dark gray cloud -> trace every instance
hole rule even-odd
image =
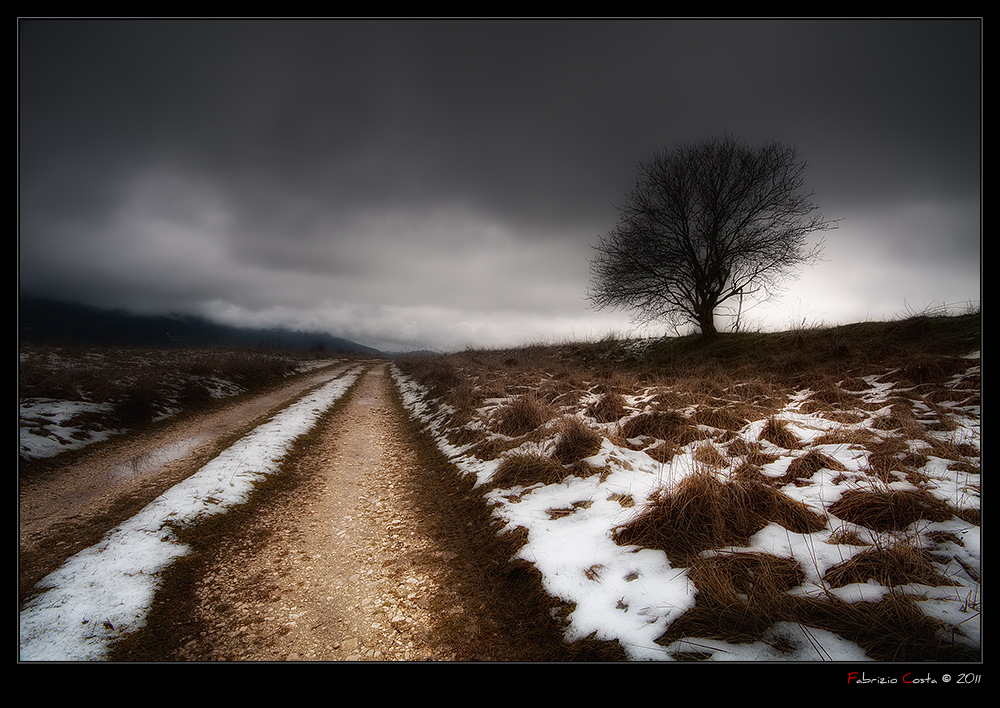
[[[789,285],[789,297],[765,310],[767,323],[784,324],[805,312],[824,320],[887,316],[909,307],[978,299],[981,177],[981,22],[975,20],[747,21],[510,21],[308,21],[24,20],[19,23],[20,278],[22,290],[114,306],[207,313],[234,322],[319,326],[376,346],[454,346],[602,335],[628,319],[590,311],[583,297],[588,279],[589,244],[614,224],[614,208],[640,161],[657,149],[722,133],[796,143],[810,166],[806,176],[826,217],[844,220],[829,237],[828,262]]]

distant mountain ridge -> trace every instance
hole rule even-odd
[[[121,310],[104,310],[84,305],[22,296],[19,300],[19,339],[26,342],[99,345],[139,346],[161,348],[174,348],[208,346],[226,346],[353,353],[381,357],[385,355],[378,350],[324,332],[304,332],[281,328],[241,328],[217,324],[200,317],[185,315],[140,315]]]

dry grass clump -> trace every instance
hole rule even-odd
[[[684,431],[690,427],[690,423],[686,417],[676,411],[662,411],[660,412],[642,413],[627,420],[621,427],[621,434],[626,438],[632,438],[649,437],[664,440],[674,440]]]
[[[930,459],[926,456],[912,451],[906,439],[899,437],[892,437],[868,444],[871,453],[868,458],[868,465],[873,475],[882,480],[888,480],[893,472],[899,472],[905,474],[911,474],[926,465]]]
[[[800,615],[813,626],[826,629],[862,647],[869,658],[875,661],[937,661],[941,662],[978,660],[978,653],[957,645],[945,623],[928,616],[918,605],[913,597],[899,593],[890,593],[879,602],[801,601]]]
[[[772,410],[778,410],[784,405],[788,395],[780,390],[778,386],[759,377],[754,377],[734,383],[727,391],[727,395],[734,398],[744,405],[749,405],[755,409]]]
[[[456,410],[451,417],[452,423],[459,426],[464,425],[472,420],[478,407],[483,402],[483,395],[480,389],[471,381],[463,377],[446,395],[447,402]]]
[[[828,469],[838,471],[845,471],[845,467],[834,459],[815,450],[811,450],[791,461],[784,475],[777,480],[780,484],[799,479],[808,479],[821,469]]]
[[[483,431],[462,426],[464,427],[451,428],[446,431],[446,436],[450,444],[457,446],[462,446],[480,442],[484,439],[485,435]]]
[[[871,548],[832,568],[824,576],[824,580],[835,588],[855,583],[865,583],[871,580],[886,587],[915,583],[932,586],[946,586],[955,584],[942,576],[934,567],[930,554],[915,546],[905,543],[897,543],[887,548]]]
[[[786,593],[805,582],[805,574],[795,559],[779,557],[771,554],[738,552],[717,554],[706,558],[697,558],[689,569],[688,576],[698,589],[697,603],[693,612],[678,620],[679,626],[671,628],[676,632],[684,630],[685,624],[690,629],[698,627],[696,636],[723,639],[731,641],[758,641],[761,633],[779,621],[789,618],[791,604]]]
[[[796,436],[787,428],[787,422],[771,416],[768,420],[760,435],[760,439],[765,440],[779,447],[791,450],[800,448],[800,442]]]
[[[443,397],[463,383],[463,377],[457,366],[447,359],[440,357],[429,357],[405,361],[405,368],[407,372],[422,383],[433,397]]]
[[[703,443],[696,448],[693,455],[694,460],[708,468],[719,469],[727,466],[727,459],[718,449],[713,443]]]
[[[520,443],[498,438],[487,438],[475,446],[472,450],[472,454],[480,460],[494,460],[499,458],[506,452],[514,447],[517,447]]]
[[[744,438],[736,437],[727,444],[727,454],[731,457],[743,457],[747,463],[756,467],[761,467],[769,463],[778,460],[779,456],[772,454],[765,453],[759,442],[747,442]]]
[[[616,392],[612,391],[604,394],[587,408],[586,414],[601,423],[609,423],[618,421],[627,414],[627,407],[626,402],[623,396]]]
[[[739,415],[731,408],[724,407],[699,406],[690,419],[696,424],[728,431],[737,431],[743,428],[749,422],[746,418]]]
[[[697,441],[712,437],[710,433],[701,430],[682,414],[675,411],[659,411],[640,414],[627,420],[620,428],[621,435],[627,440],[642,439],[653,439],[663,441],[667,444],[664,453]],[[670,452],[671,458],[674,452]]]
[[[794,561],[765,554],[734,554],[731,560],[724,555],[699,560],[691,567],[689,576],[699,589],[695,606],[675,621],[656,642],[665,646],[685,637],[701,637],[737,643],[760,641],[763,634],[778,622],[795,622],[807,636],[812,628],[824,629],[859,645],[872,661],[966,661],[979,659],[978,653],[956,644],[945,625],[924,613],[911,596],[891,592],[878,602],[846,602],[831,596],[822,598],[793,596],[787,592],[802,582],[801,570]],[[812,642],[821,657],[824,653],[823,645]],[[693,659],[711,657],[706,653]],[[780,643],[773,648],[782,650]]]
[[[644,450],[645,454],[662,464],[668,464],[680,451],[680,447],[671,442],[664,442]]]
[[[819,414],[830,417],[840,418],[852,414],[862,403],[862,399],[852,392],[843,389],[837,382],[825,380],[813,384],[816,388],[802,404],[800,409],[803,413],[812,414]]]
[[[600,450],[603,437],[576,418],[568,417],[561,422],[559,439],[552,457],[560,463],[566,465],[572,465],[595,454]]]
[[[498,411],[493,420],[493,429],[500,434],[512,437],[518,437],[534,431],[552,418],[553,414],[548,407],[532,395],[524,395],[513,400]]]
[[[933,438],[926,441],[930,444],[929,453],[933,456],[958,462],[964,462],[969,465],[970,460],[965,458],[975,458],[975,466],[978,472],[978,464],[980,456],[980,450],[978,446],[972,443],[952,442],[943,441]]]
[[[794,559],[776,556],[768,553],[732,552],[716,554],[705,558],[700,558],[690,569],[689,577],[701,588],[724,583],[737,593],[752,597],[756,594],[767,596],[775,596],[798,587],[806,580],[806,576],[799,564]]]
[[[841,527],[833,531],[829,536],[826,542],[832,545],[843,545],[866,546],[870,545],[870,541],[856,530]]]
[[[848,491],[836,502],[828,508],[829,512],[838,518],[877,531],[901,530],[918,520],[943,521],[950,519],[954,513],[946,504],[924,490],[890,490],[873,491],[857,490]]]
[[[889,407],[889,412],[878,415],[872,421],[870,427],[876,430],[888,432],[895,431],[912,438],[921,438],[925,432],[923,427],[917,419],[908,403],[898,400]]]
[[[632,544],[662,550],[674,561],[683,562],[706,550],[733,545],[747,545],[750,537],[769,523],[777,523],[795,532],[805,533],[818,531],[825,526],[826,520],[801,503],[793,500],[771,487],[757,480],[722,481],[708,471],[699,470],[682,480],[673,489],[663,490],[652,499],[639,515],[614,531],[614,540],[623,546]]]
[[[942,384],[965,371],[968,367],[968,362],[962,359],[954,357],[944,357],[925,354],[919,354],[912,357],[892,375],[903,386],[917,386],[927,384]]]
[[[824,433],[813,440],[813,444],[818,445],[847,445],[855,447],[868,447],[879,442],[883,438],[878,434],[866,428],[861,428],[849,429],[843,428]]]
[[[547,485],[561,482],[567,474],[566,469],[553,459],[540,455],[520,454],[511,456],[503,460],[494,473],[491,482],[492,487],[505,488],[518,486],[527,487],[537,484]]]

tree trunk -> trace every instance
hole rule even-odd
[[[698,313],[698,324],[703,338],[707,339],[717,335],[717,330],[715,326],[714,313],[714,308]]]

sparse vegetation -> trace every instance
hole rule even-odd
[[[980,316],[976,313],[957,316],[920,315],[892,322],[802,328],[785,332],[720,333],[708,340],[692,335],[645,342],[614,340],[534,346],[514,351],[469,351],[438,357],[434,366],[451,365],[477,394],[478,407],[465,407],[480,440],[468,454],[493,466],[486,489],[565,484],[568,475],[583,473],[573,464],[608,441],[614,448],[646,456],[662,482],[647,496],[610,492],[604,498],[620,500],[625,519],[608,525],[615,541],[624,547],[662,550],[675,568],[684,568],[698,591],[694,607],[672,622],[658,642],[664,648],[685,637],[740,642],[759,642],[780,622],[831,632],[856,644],[875,660],[966,660],[977,655],[963,631],[922,612],[918,588],[977,583],[979,571],[963,560],[961,535],[942,530],[958,522],[978,531],[980,375],[977,358],[966,358],[980,349]],[[837,550],[842,561],[820,568],[814,560],[747,550],[753,536],[768,526]],[[588,512],[593,498],[547,508],[553,523]],[[405,362],[402,373],[432,389],[430,362]],[[851,589],[872,583],[886,587],[882,595],[864,602],[849,600]],[[619,456],[591,473],[631,469],[633,457]],[[676,660],[710,659],[713,652],[672,648]],[[960,481],[949,499],[935,487],[944,476]],[[977,617],[979,594],[973,589],[965,609]],[[457,406],[445,392],[438,403]],[[780,652],[783,640],[768,640]],[[587,573],[597,583],[599,570]]]
[[[275,351],[203,349],[148,350],[144,349],[48,346],[22,343],[19,351],[18,384],[22,429],[45,437],[47,420],[33,412],[32,402],[65,401],[75,405],[78,412],[61,420],[61,425],[75,431],[69,435],[82,441],[124,430],[132,430],[177,413],[202,409],[216,400],[252,390],[258,391],[278,383],[297,371],[308,361],[306,355]]]
[[[697,590],[693,606],[672,619],[656,643],[677,660],[712,659],[712,651],[678,649],[680,639],[701,638],[737,643],[768,641],[779,653],[785,644],[768,633],[783,622],[829,632],[856,644],[875,660],[971,660],[980,654],[971,621],[952,625],[923,611],[923,600],[968,590],[963,611],[978,623],[978,540],[980,483],[979,416],[981,378],[978,358],[981,324],[978,314],[778,332],[720,333],[709,342],[694,336],[642,342],[609,339],[498,351],[476,350],[399,360],[399,371],[422,387],[422,402],[438,433],[475,465],[479,479],[464,492],[489,497],[496,528],[500,503],[515,508],[531,495],[552,488],[563,494],[541,511],[551,523],[569,522],[612,508],[607,535],[627,554],[636,549],[659,552]],[[125,352],[109,366],[85,351],[25,350],[19,372],[20,396],[84,399],[110,408],[78,412],[78,423],[99,427],[145,420],[180,404],[198,406],[220,392],[266,385],[303,363],[299,359],[218,352],[167,361]],[[754,537],[769,530],[784,541],[808,544],[808,552],[753,549]],[[518,545],[523,528],[506,528],[504,548]],[[604,488],[603,481],[626,472],[634,482]],[[588,582],[601,583],[602,571],[597,565],[587,570]],[[586,482],[588,493],[572,496],[573,478]],[[820,562],[823,553],[836,553],[836,562]],[[565,619],[572,611],[571,602],[557,611]]]

